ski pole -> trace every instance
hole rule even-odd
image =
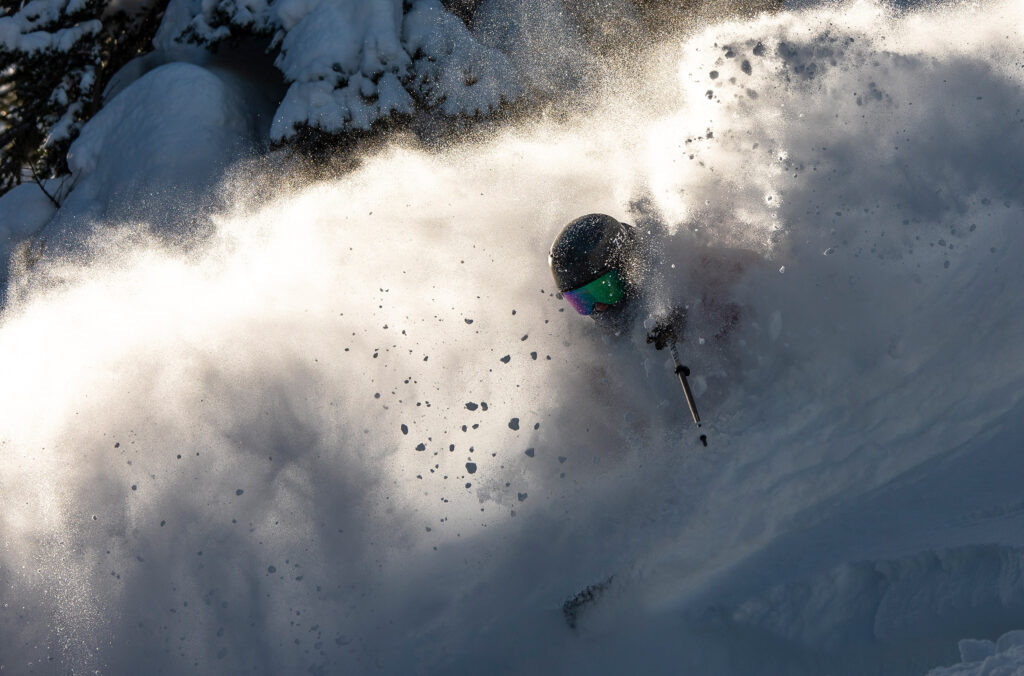
[[[698,428],[702,427],[699,413],[696,407],[695,401],[690,387],[687,378],[690,373],[689,369],[681,363],[675,342],[670,345],[670,351],[675,367],[675,372],[678,376],[683,389],[685,398],[694,422]],[[703,445],[707,447],[707,438],[706,434],[701,434],[700,439]]]

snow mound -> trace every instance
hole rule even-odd
[[[173,63],[154,68],[121,91],[86,124],[67,154],[73,187],[59,215],[64,219],[122,217],[130,208],[135,218],[146,218],[148,203],[161,213],[153,219],[171,219],[169,211],[192,210],[186,205],[216,187],[225,168],[257,146],[256,133],[248,100],[224,78],[202,67],[183,63]]]

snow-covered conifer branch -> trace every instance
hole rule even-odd
[[[212,46],[229,38],[255,34],[273,36],[269,48],[289,88],[275,115],[271,133],[273,143],[287,143],[310,129],[330,136],[370,130],[377,123],[423,110],[437,111],[446,116],[482,116],[494,112],[502,102],[515,99],[523,91],[505,54],[476,40],[463,22],[435,0],[269,0],[224,0],[204,4],[176,39]]]

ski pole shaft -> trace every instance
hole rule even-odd
[[[699,427],[701,426],[700,418],[691,389],[688,382],[689,369],[685,366],[681,364],[675,343],[670,346],[671,355],[674,363],[676,373],[681,383],[688,406],[695,424]]]

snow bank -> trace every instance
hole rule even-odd
[[[521,127],[435,155],[395,145],[373,155],[345,178],[267,200],[263,184],[244,175],[224,189],[237,197],[203,240],[179,250],[149,236],[149,223],[97,232],[86,254],[42,262],[0,322],[0,562],[7,603],[0,612],[0,666],[19,672],[53,661],[63,670],[120,673],[631,673],[642,654],[646,673],[801,674],[920,673],[955,660],[956,637],[994,638],[1019,626],[1021,525],[1019,447],[1024,431],[1021,159],[1024,155],[1024,105],[1019,4],[1008,2],[897,16],[869,2],[717,26],[664,54],[668,65],[599,95],[581,118]],[[635,335],[607,341],[553,295],[544,255],[559,226],[589,210],[609,212],[657,232],[666,266],[683,270],[705,246],[743,246],[763,256],[734,292],[745,320],[727,341],[715,341],[708,322],[694,320],[685,346],[711,444],[699,447],[666,360]],[[111,159],[120,140],[101,124],[79,159],[83,179],[120,171]],[[113,102],[155,77],[208,79],[167,67],[150,72]],[[667,279],[666,295],[689,298],[676,279]]]

